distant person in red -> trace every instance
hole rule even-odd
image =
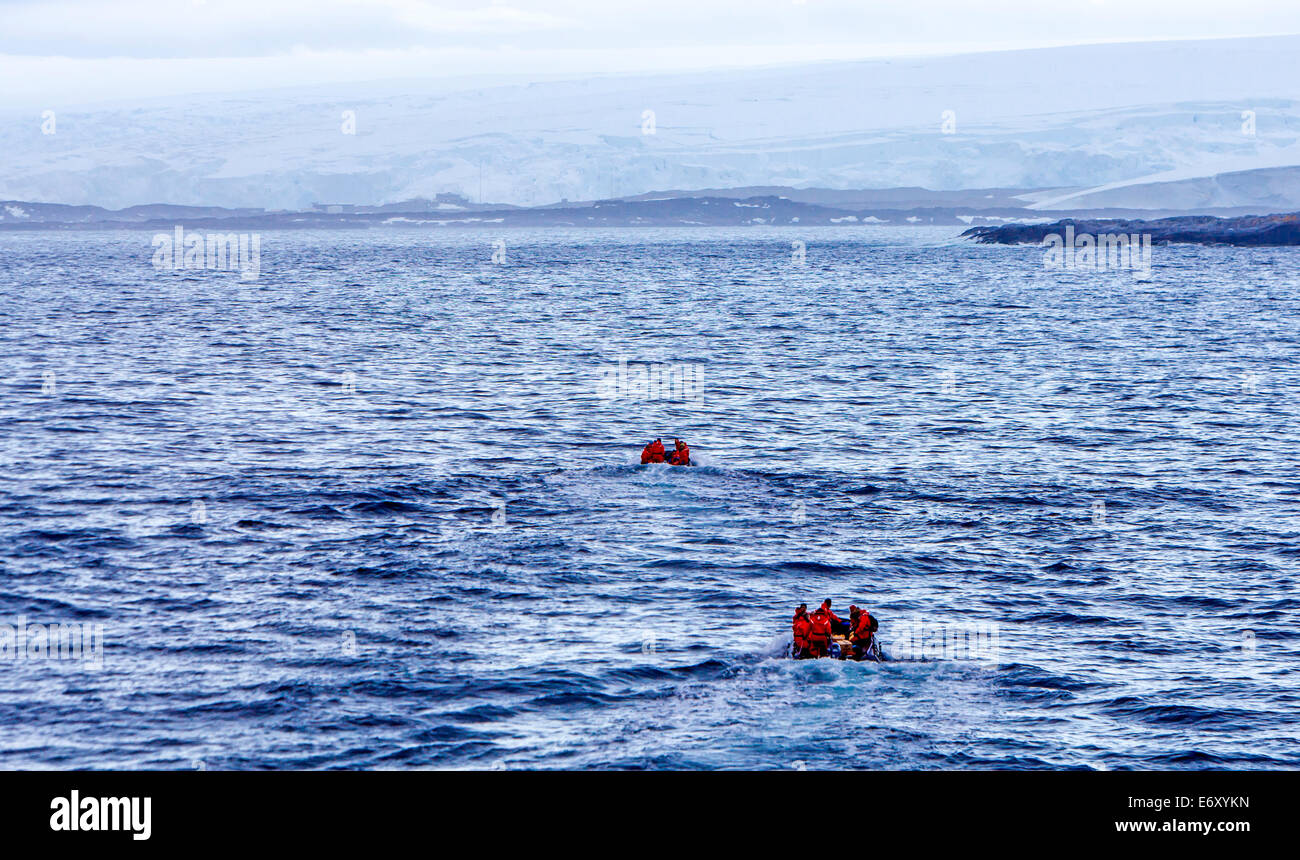
[[[810,628],[808,636],[809,645],[808,654],[812,657],[825,657],[829,652],[829,645],[831,638],[831,623],[824,605],[813,613],[810,619]]]
[[[675,450],[671,454],[668,462],[672,465],[690,465],[690,448],[680,439],[674,439]]]
[[[855,659],[860,661],[865,659],[870,650],[873,635],[878,628],[878,622],[867,610],[852,606],[850,611],[850,615],[852,631],[849,638],[853,646]]]
[[[654,463],[660,463],[665,462],[665,449],[661,439],[657,438],[650,443],[646,445],[642,452],[641,459],[641,464]]]
[[[821,610],[825,611],[830,621],[832,632],[847,635],[851,629],[850,624],[836,615],[831,609],[832,602],[830,598],[826,598],[821,606]]]
[[[793,634],[793,655],[796,659],[808,656],[809,642],[808,636],[811,630],[811,621],[806,609],[806,604],[800,604],[797,608],[793,618],[792,626]]]

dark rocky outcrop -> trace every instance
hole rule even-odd
[[[972,227],[961,235],[983,243],[1014,244],[1028,243],[1041,244],[1049,234],[1063,235],[1068,227],[1073,227],[1075,235],[1088,234],[1095,236],[1114,233],[1149,234],[1153,244],[1183,243],[1252,246],[1300,245],[1300,213],[1224,218],[1205,216],[1186,216],[1149,220],[1106,219],[1102,220],[1067,219],[1046,224],[1012,224]]]

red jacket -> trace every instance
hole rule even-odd
[[[685,465],[689,463],[690,459],[690,451],[688,446],[684,444],[681,448],[673,451],[670,455],[669,462],[673,465]]]
[[[820,608],[813,613],[811,617],[809,638],[815,640],[829,640],[831,633],[830,621],[825,610]]]
[[[653,462],[657,463],[661,463],[665,461],[665,450],[662,441],[658,440],[654,440],[644,448],[641,457],[641,463],[644,464]]]
[[[866,610],[862,610],[858,616],[857,623],[852,634],[853,639],[859,641],[869,640],[874,630],[878,625],[875,620]]]
[[[831,610],[823,606],[819,608],[819,611],[824,611],[828,616],[830,620],[836,623],[843,623],[843,619],[839,617]]]
[[[801,615],[795,615],[793,619],[792,625],[794,641],[796,647],[801,648],[805,646],[811,629],[811,623],[807,614],[805,613]]]

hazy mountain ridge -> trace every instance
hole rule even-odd
[[[1238,208],[1245,206],[1267,210],[1288,210],[1300,207],[1300,167],[1288,166],[1219,173],[1184,179],[1125,183],[1078,191],[1044,200],[1037,191],[1033,195],[1041,198],[1030,208],[1075,209],[1121,208],[1126,209],[1161,208],[1199,211]]]
[[[1045,217],[1023,208],[991,208],[987,210],[935,206],[904,209],[875,209],[868,211],[829,207],[771,195],[754,197],[679,196],[637,200],[607,200],[529,208],[500,205],[440,208],[419,200],[376,207],[324,205],[298,211],[277,211],[158,205],[112,211],[97,207],[77,207],[16,201],[0,202],[0,230],[79,229],[145,229],[168,230],[177,225],[223,229],[283,229],[329,227],[523,227],[680,226],[930,224],[963,225]]]
[[[1300,75],[1300,36],[1196,42],[1122,44],[671,76],[614,77],[449,91],[412,82],[161,100],[147,106],[61,111],[53,134],[42,134],[40,117],[10,113],[0,118],[0,197],[119,208],[162,200],[185,205],[305,209],[320,201],[375,205],[451,192],[470,199],[526,205],[638,195],[664,188],[816,187],[832,190],[918,186],[951,191],[968,188],[1078,189],[1125,182],[1178,169],[1215,173],[1226,160],[1238,168],[1300,164],[1300,108],[1292,84]],[[1243,133],[1243,111],[1254,111],[1254,135]],[[345,134],[345,111],[354,112],[356,134]]]
[[[523,227],[708,226],[998,225],[1009,223],[1045,223],[1062,217],[1115,219],[1171,216],[1179,213],[1148,209],[1048,210],[1028,208],[1020,198],[1004,189],[972,190],[968,192],[931,192],[920,188],[836,191],[771,188],[774,193],[746,196],[751,189],[712,189],[707,192],[654,192],[632,198],[569,202],[547,206],[525,207],[496,203],[476,204],[451,194],[381,205],[317,204],[304,210],[276,210],[151,204],[111,210],[99,207],[0,200],[0,230],[121,229],[168,230],[177,225],[225,230],[372,227]],[[991,201],[989,205],[953,206],[952,201]],[[1244,214],[1230,207],[1219,214],[1238,216]],[[842,200],[844,205],[826,205],[818,200]],[[911,204],[897,208],[889,203]],[[1016,201],[1022,205],[998,205]]]

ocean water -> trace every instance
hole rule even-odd
[[[1130,271],[1045,271],[1041,248],[972,245],[949,228],[540,231],[264,232],[258,280],[223,271],[154,271],[149,233],[0,233],[0,623],[81,625],[103,632],[98,660],[8,647],[0,664],[0,768],[1287,768],[1300,765],[1296,614],[1300,527],[1300,250],[1157,246],[1149,279]],[[867,605],[880,619],[886,664],[783,660],[795,604]],[[631,371],[667,363],[700,386],[609,390],[622,359]],[[639,467],[639,448],[654,435],[685,437],[698,468]]]

